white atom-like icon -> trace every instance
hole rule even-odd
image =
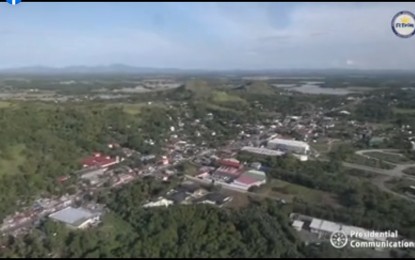
[[[332,233],[330,237],[330,242],[332,245],[334,247],[339,249],[344,247],[347,245],[348,239],[347,235],[343,232],[342,231],[338,231],[333,233]]]

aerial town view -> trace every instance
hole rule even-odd
[[[415,55],[415,3],[408,3],[133,3],[69,3],[45,3],[6,1],[0,4],[0,32],[8,40],[0,42],[0,135],[0,258],[335,258],[415,258]],[[378,22],[362,27],[368,13],[377,17]]]

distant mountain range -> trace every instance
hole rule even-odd
[[[195,69],[191,70],[187,69],[167,68],[154,68],[138,67],[121,64],[113,64],[106,66],[73,66],[58,68],[43,66],[38,66],[4,69],[0,69],[0,74],[33,74],[46,75],[69,74],[226,74],[239,75],[243,74],[260,75],[296,75],[300,74],[305,75],[312,75],[343,74],[349,74],[353,73],[360,74],[389,74],[402,73],[406,74],[415,72],[411,71],[397,70],[367,70],[345,69],[278,69],[256,70],[207,70]]]
[[[127,65],[119,64],[114,64],[107,66],[73,66],[58,68],[42,66],[37,66],[17,68],[3,69],[0,70],[0,73],[5,74],[113,74],[148,74],[161,73],[172,74],[184,72],[193,72],[189,70],[187,71],[171,68],[152,68],[136,67]],[[198,72],[195,69],[194,72]]]

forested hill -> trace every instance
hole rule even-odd
[[[156,140],[162,140],[163,132],[168,128],[166,124],[169,113],[158,107],[146,108],[146,113],[139,117],[124,112],[122,108],[92,104],[77,105],[65,104],[57,105],[41,103],[19,103],[11,107],[0,109],[0,219],[17,210],[19,206],[16,201],[29,202],[42,193],[65,194],[65,187],[58,185],[56,179],[60,176],[72,173],[80,168],[80,158],[94,151],[105,151],[108,143],[116,141],[123,144],[129,141],[142,151],[148,149],[158,149],[145,144],[144,139],[149,138]],[[142,129],[141,133],[137,129]]]
[[[97,199],[107,204],[112,211],[106,215],[102,226],[87,231],[71,230],[58,223],[47,221],[31,233],[21,238],[3,238],[5,247],[0,250],[0,257],[68,257],[72,258],[85,257],[147,257],[156,258],[235,257],[302,257],[304,249],[300,243],[294,230],[290,228],[286,211],[272,201],[252,204],[248,208],[237,210],[219,208],[208,205],[180,206],[165,208],[145,209],[140,206],[148,195],[166,187],[159,183],[151,180],[145,180],[127,186],[110,194],[106,193]]]

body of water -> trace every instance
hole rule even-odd
[[[291,91],[295,91],[307,94],[318,94],[337,95],[345,95],[353,93],[356,93],[353,91],[349,90],[345,88],[324,88],[320,86],[311,84],[305,84],[299,87],[290,88]]]
[[[358,92],[345,88],[324,88],[319,85],[325,83],[323,82],[304,82],[303,84],[299,86],[295,84],[275,84],[272,86],[279,88],[285,89],[306,94],[318,94],[337,95],[345,95]]]

